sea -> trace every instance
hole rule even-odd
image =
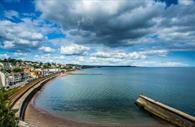
[[[178,67],[165,67],[167,68],[159,67],[100,67],[98,68],[92,68],[80,70],[73,72],[67,76],[59,77],[55,79],[50,81],[39,93],[34,102],[35,107],[48,112],[56,116],[67,119],[80,121],[84,122],[101,123],[134,124],[139,123],[155,123],[159,122],[159,119],[151,115],[139,107],[135,104],[136,100],[140,94],[144,95],[187,113],[195,117],[195,68],[185,67],[186,68]]]

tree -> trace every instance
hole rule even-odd
[[[19,67],[15,68],[14,67],[13,72],[17,73],[18,72],[23,72],[23,68],[17,68]]]
[[[45,63],[43,66],[44,69],[48,69],[51,68],[51,64],[49,63]]]
[[[16,65],[17,61],[18,60],[9,58],[8,61],[10,63],[13,65]]]
[[[0,91],[0,127],[17,127],[18,121],[18,120],[15,116],[14,112],[12,111],[11,110],[8,104],[8,97],[4,89],[1,88]]]

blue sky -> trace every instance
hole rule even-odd
[[[13,58],[45,62],[85,64],[96,65],[123,65],[146,66],[171,66],[195,66],[195,4],[194,0],[138,0],[134,1],[124,0],[108,0],[106,1],[96,0],[19,0],[0,0],[0,58]]]

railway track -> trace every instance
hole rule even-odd
[[[54,76],[56,74],[54,74],[44,77],[39,78],[31,82],[26,84],[23,86],[18,88],[13,92],[9,94],[8,95],[9,106],[12,108],[17,101],[29,90],[38,83],[42,81],[47,78]]]
[[[30,83],[28,83],[22,87],[16,90],[13,94],[9,95],[8,94],[9,106],[11,107],[15,104],[20,97],[30,89],[36,84],[41,81],[42,77],[41,79],[38,79]]]

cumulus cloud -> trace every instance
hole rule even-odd
[[[66,55],[83,55],[87,53],[87,51],[91,50],[89,49],[91,48],[80,45],[76,44],[72,44],[68,46],[61,46],[60,51],[61,54]]]
[[[43,34],[37,30],[35,26],[32,25],[34,24],[29,24],[26,22],[15,23],[8,20],[4,20],[0,21],[0,35],[1,47],[7,49],[15,49],[22,50],[34,48],[38,47],[41,42],[45,39]],[[32,26],[29,26],[30,25]]]
[[[13,53],[1,53],[0,56],[1,59],[16,58],[17,59],[24,59],[24,56],[25,58],[28,54],[29,56],[29,54],[21,52],[15,52]]]
[[[58,27],[55,26],[54,23],[45,22],[45,21],[39,18],[35,19],[32,19],[32,17],[21,17],[18,15],[22,15],[15,11],[5,11],[5,19],[0,20],[0,48],[8,50],[13,50],[26,52],[27,51],[36,50],[40,48],[43,43],[48,42],[47,36],[46,35],[52,32],[58,32]],[[8,19],[8,17],[12,18],[17,16],[20,20],[16,22],[16,21]]]
[[[158,50],[152,50],[142,51],[138,52],[144,55],[154,55],[161,56],[165,56],[169,53],[168,50],[162,49]]]
[[[56,50],[50,47],[44,46],[42,46],[38,49],[40,50],[47,53],[51,53],[55,51]]]
[[[9,19],[19,18],[19,13],[18,12],[13,10],[8,10],[10,11],[4,11],[4,16]]]
[[[103,58],[117,58],[122,59],[126,57],[127,55],[125,53],[121,52],[114,52],[116,53],[112,52],[97,52],[92,55],[93,56]]]
[[[90,55],[94,58],[96,57],[97,58],[104,58],[108,59],[106,58],[111,59],[109,58],[116,59],[121,59],[128,60],[126,59],[133,60],[137,60],[144,59],[151,56],[161,56],[163,57],[167,55],[168,53],[168,51],[166,50],[149,50],[145,51],[137,51],[129,52],[115,51],[105,52],[99,51]]]
[[[133,60],[137,59],[141,59],[145,58],[145,55],[141,54],[137,52],[125,53],[127,52],[97,52],[91,55],[94,56],[91,58],[96,58],[94,57],[101,58],[111,59],[109,58],[114,59],[129,59]]]
[[[73,40],[77,43],[87,43],[89,44],[94,43],[101,44],[112,47],[115,46],[123,46],[142,45],[146,43],[153,43],[158,46],[160,45],[165,47],[163,48],[179,48],[192,47],[192,45],[195,49],[194,41],[195,19],[195,7],[194,9],[195,2],[192,0],[179,0],[178,4],[167,7],[165,3],[161,1],[149,0],[119,0],[121,1],[108,0],[103,2],[100,0],[70,0],[66,1],[58,0],[54,1],[40,0],[36,0],[36,8],[42,12],[42,17],[53,20],[60,24],[63,28],[65,33]]]
[[[0,58],[3,59],[8,59],[9,57],[10,56],[6,53],[2,53],[4,54],[0,54]]]
[[[189,5],[193,3],[193,0],[178,0],[179,2],[179,4],[185,5]]]
[[[77,63],[102,64],[119,64],[144,65],[150,65],[152,66],[156,64],[164,66],[179,66],[183,63],[176,61],[165,61],[160,64],[162,62],[149,60],[153,58],[162,58],[169,57],[169,53],[174,53],[174,51],[195,51],[195,2],[192,0],[179,0],[176,3],[168,5],[162,0],[108,0],[104,1],[100,0],[36,0],[32,4],[36,7],[36,12],[28,13],[22,13],[12,10],[3,10],[2,13],[3,17],[0,21],[0,48],[5,51],[26,52],[33,54],[34,51],[40,52],[39,56],[35,55],[34,59],[54,62],[57,61],[62,62],[62,60],[72,63],[79,62]],[[35,14],[38,10],[40,13],[40,17]],[[52,55],[53,60],[49,59]],[[26,57],[21,55],[17,56]]]
[[[151,27],[155,25],[152,19],[160,13],[160,11],[165,8],[165,4],[161,3],[154,3],[154,1],[142,1],[144,0],[132,1],[125,0],[117,1],[109,0],[103,2],[99,0],[92,1],[88,0],[75,0],[63,1],[59,0],[55,1],[37,0],[36,5],[37,9],[41,11],[43,17],[57,21],[58,23],[62,25],[65,31],[70,31],[74,29],[78,29],[77,35],[84,39],[83,43],[101,43],[108,46],[118,46],[128,44],[128,40],[134,40],[144,36],[152,32]],[[80,33],[80,30],[88,34],[84,36]],[[90,41],[87,39],[84,38],[90,38]],[[61,15],[55,15],[59,13]]]

